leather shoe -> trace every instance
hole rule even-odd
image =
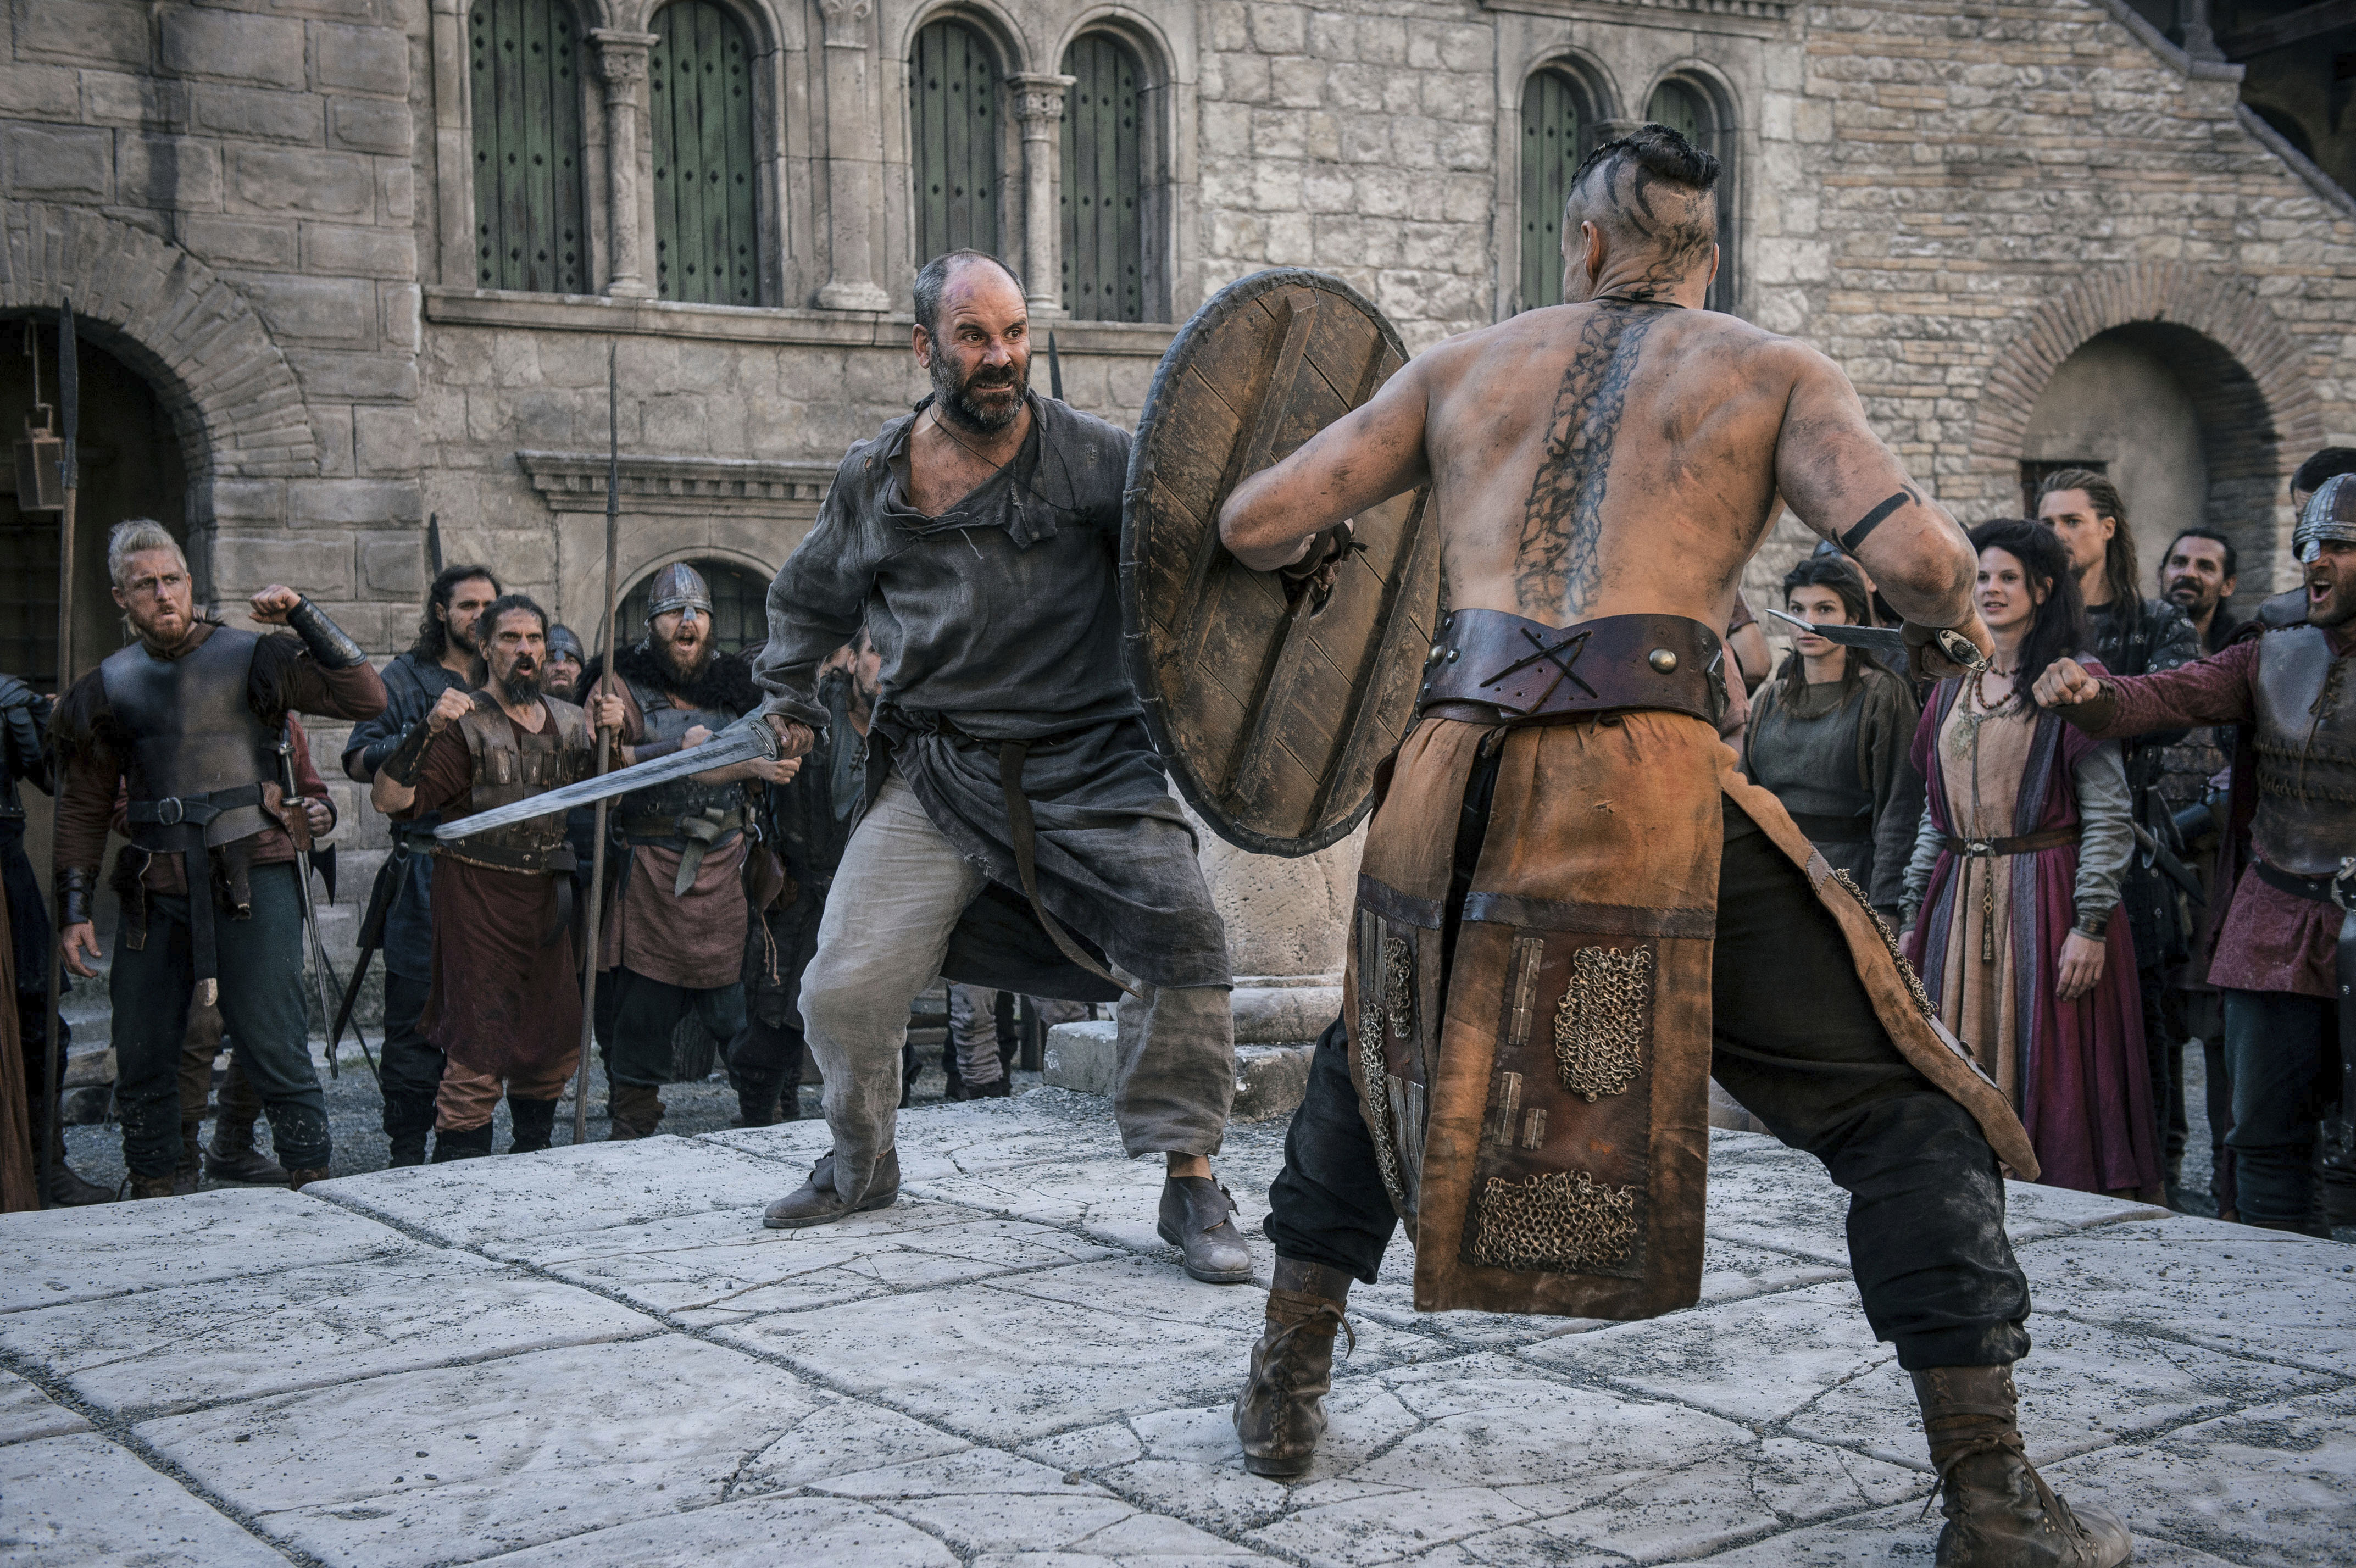
[[[260,1185],[284,1186],[288,1181],[287,1171],[258,1149],[251,1123],[244,1127],[241,1137],[225,1119],[217,1124],[215,1136],[204,1158],[205,1174],[214,1179]]]
[[[802,1188],[766,1208],[763,1223],[766,1229],[805,1228],[836,1221],[852,1213],[883,1209],[895,1201],[901,1179],[896,1148],[885,1152],[876,1166],[863,1194],[856,1202],[846,1202],[840,1195],[834,1179],[835,1157],[831,1150],[819,1159]]]
[[[1236,1208],[1226,1189],[1212,1178],[1172,1177],[1166,1179],[1160,1204],[1158,1232],[1163,1241],[1181,1249],[1186,1275],[1198,1281],[1218,1284],[1248,1283],[1252,1263],[1247,1243],[1234,1219]]]

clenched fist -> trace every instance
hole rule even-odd
[[[252,595],[249,603],[251,617],[258,624],[274,625],[286,624],[288,613],[302,603],[303,596],[296,591],[282,584],[271,584]]]
[[[766,715],[766,720],[780,740],[782,757],[794,758],[805,755],[812,749],[815,740],[814,733],[809,726],[778,714]]]
[[[2101,682],[2072,658],[2064,657],[2055,660],[2037,680],[2033,688],[2033,698],[2039,705],[2045,708],[2073,707],[2096,699],[2102,692]]]
[[[452,688],[443,692],[426,717],[429,731],[438,734],[450,723],[463,718],[473,709],[475,703],[471,694],[456,688]]]

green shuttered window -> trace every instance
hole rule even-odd
[[[1707,309],[1731,312],[1735,296],[1734,262],[1737,252],[1732,172],[1733,141],[1715,103],[1697,84],[1672,78],[1656,87],[1646,106],[1646,119],[1676,130],[1697,146],[1718,156],[1721,162],[1720,178],[1716,188],[1720,268],[1706,297]]]
[[[1521,113],[1519,304],[1524,310],[1562,304],[1561,218],[1570,179],[1583,155],[1578,90],[1567,74],[1544,69],[1531,77],[1524,88]]]
[[[665,299],[735,305],[760,304],[755,193],[757,178],[751,53],[745,33],[721,6],[707,0],[679,0],[656,14],[648,74],[659,293]]]
[[[470,77],[475,152],[474,176],[478,288],[576,293],[590,292],[583,189],[581,73],[582,49],[578,19],[563,0],[476,0],[469,19]]]
[[[974,29],[951,20],[929,25],[918,33],[911,63],[917,264],[960,247],[998,252],[999,115],[999,69],[985,42]]]
[[[1064,59],[1063,72],[1076,79],[1067,94],[1061,131],[1062,291],[1065,308],[1077,319],[1144,320],[1141,207],[1142,168],[1139,90],[1141,67],[1135,53],[1112,37],[1093,33],[1076,40]]]

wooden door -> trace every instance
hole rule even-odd
[[[912,151],[916,176],[916,261],[920,265],[948,251],[963,248],[998,253],[999,70],[987,44],[975,29],[952,20],[931,24],[919,32],[911,61]]]
[[[1560,71],[1542,69],[1525,86],[1522,103],[1519,199],[1521,223],[1518,308],[1530,309],[1562,304],[1561,221],[1570,180],[1582,156],[1582,130],[1575,85]]]
[[[1141,223],[1142,169],[1139,92],[1141,67],[1135,53],[1108,34],[1089,34],[1076,41],[1066,56],[1063,71],[1076,80],[1067,94],[1062,126],[1062,295],[1066,309],[1079,320],[1144,320],[1142,291],[1143,237]]]
[[[659,294],[667,299],[734,305],[758,305],[757,179],[750,50],[744,30],[721,6],[707,0],[679,0],[656,15],[649,71]]]
[[[470,82],[475,148],[474,176],[478,288],[583,294],[591,291],[584,217],[580,69],[582,48],[577,18],[564,0],[475,0],[469,21]]]

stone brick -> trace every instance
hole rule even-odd
[[[283,522],[284,511],[284,485],[281,481],[217,477],[211,482],[209,505],[212,517],[219,522]]]
[[[405,97],[409,90],[409,42],[402,31],[394,27],[363,27],[314,22],[309,28],[313,80],[322,89],[369,93],[390,97]]]
[[[283,220],[228,218],[209,214],[192,214],[183,222],[182,240],[191,253],[217,267],[292,272],[298,264],[298,235],[295,224]]]
[[[369,160],[356,155],[305,150],[241,147],[230,151],[230,194],[241,204],[257,209],[339,217],[369,215],[374,206],[376,174]]]
[[[151,63],[152,7],[141,0],[26,0],[12,8],[17,58],[145,69]]]
[[[289,524],[337,524],[382,525],[423,520],[420,496],[414,480],[348,479],[291,482],[287,487]]]
[[[131,130],[116,133],[118,151],[118,199],[162,208],[210,209],[220,207],[222,188],[219,148],[207,140]]]
[[[286,142],[316,145],[324,139],[324,101],[312,94],[202,83],[192,90],[193,119],[196,129],[241,138]]]
[[[333,278],[281,276],[247,279],[240,286],[273,334],[284,337],[335,341],[366,341],[374,339],[376,330],[374,290],[365,282]]]
[[[77,72],[63,66],[0,64],[0,101],[12,117],[53,120],[73,120],[82,112]]]
[[[1326,62],[1309,59],[1285,59],[1270,62],[1270,100],[1280,106],[1311,108],[1320,106],[1323,100],[1326,75],[1330,68]]]
[[[161,29],[162,62],[166,70],[183,77],[215,77],[292,89],[305,86],[304,26],[300,21],[220,11],[177,8],[164,12]]]
[[[113,194],[113,133],[103,130],[19,124],[0,133],[0,157],[5,157],[8,190],[15,196],[106,200]]]
[[[404,279],[414,278],[416,270],[415,240],[408,229],[374,229],[306,222],[301,226],[303,267],[305,272],[327,275]]]
[[[352,538],[348,532],[301,529],[267,534],[220,533],[212,540],[210,590],[214,596],[224,600],[249,594],[270,583],[283,583],[322,601],[353,597],[354,581]]]
[[[408,104],[369,99],[338,98],[328,101],[328,121],[334,143],[359,151],[390,154],[408,154],[413,147],[414,127]]]
[[[1308,11],[1301,6],[1275,4],[1255,3],[1248,7],[1252,46],[1261,53],[1270,55],[1299,55],[1307,48]]]
[[[415,536],[404,533],[364,538],[360,544],[361,587],[369,593],[388,598],[422,602],[427,583],[423,553]]]

